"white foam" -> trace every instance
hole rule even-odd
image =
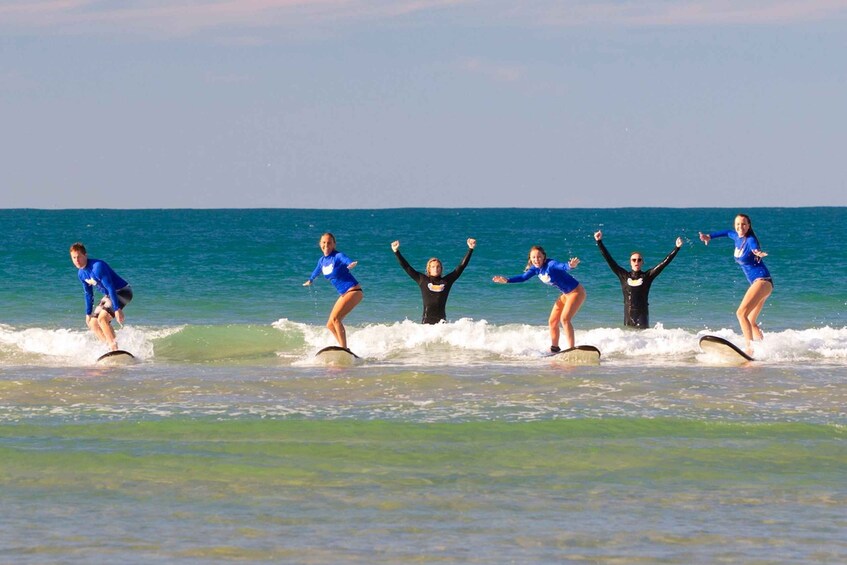
[[[484,320],[460,319],[455,322],[427,325],[408,320],[387,324],[347,325],[349,348],[361,357],[382,363],[405,365],[421,364],[438,365],[525,363],[542,359],[551,344],[547,325],[511,324],[493,325]],[[612,328],[582,329],[577,321],[575,335],[577,344],[596,346],[601,350],[603,363],[631,363],[671,365],[696,362],[700,353],[698,338],[706,334],[717,335],[743,347],[744,339],[736,330],[727,328],[705,328],[698,331],[676,328],[666,329],[659,324],[647,330]],[[24,364],[68,366],[90,365],[108,349],[85,328],[17,328],[0,324],[0,364],[11,365]],[[826,327],[766,333],[764,341],[754,343],[754,357],[759,361],[775,363],[804,363],[843,364],[847,359],[847,328]],[[281,319],[271,325],[277,330],[297,336],[295,349],[278,351],[279,358],[306,359],[327,345],[335,345],[335,339],[324,326],[307,324]],[[117,331],[119,345],[142,360],[154,359],[154,345],[156,341],[180,331],[187,326],[147,328],[136,326],[125,326]]]
[[[29,364],[42,364],[64,366],[79,366],[90,365],[101,355],[108,351],[108,347],[100,341],[87,329],[61,329],[31,328],[17,329],[3,324],[0,328],[0,346],[7,357],[16,363]],[[150,336],[146,330],[132,326],[124,326],[116,331],[119,346],[123,349],[131,351],[136,357],[143,359],[153,357],[153,345]]]
[[[547,325],[511,324],[495,326],[484,320],[461,319],[455,322],[427,325],[407,320],[390,324],[347,325],[348,346],[360,356],[375,360],[405,363],[431,363],[504,362],[525,361],[543,357],[551,344]],[[702,353],[698,347],[699,338],[705,334],[717,335],[739,345],[744,346],[743,336],[730,328],[706,329],[695,331],[678,328],[665,329],[660,323],[646,330],[611,328],[580,329],[577,324],[575,339],[577,345],[594,345],[601,350],[604,361],[636,362],[651,364],[676,364],[682,362],[695,362]],[[847,328],[838,329],[825,327],[800,331],[790,330],[774,333],[766,332],[764,342],[754,342],[754,355],[758,360],[776,362],[842,361],[847,360]],[[333,336],[322,326],[312,326],[281,320],[273,325],[281,330],[301,332],[311,354],[323,347],[335,344]]]

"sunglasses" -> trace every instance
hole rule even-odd
[[[632,258],[630,262],[639,263],[643,262],[643,258]]]

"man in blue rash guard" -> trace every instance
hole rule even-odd
[[[326,326],[334,336],[341,347],[347,348],[346,330],[343,324],[343,319],[363,300],[363,290],[357,281],[349,271],[357,265],[357,261],[353,261],[344,254],[336,250],[336,239],[332,233],[327,232],[323,234],[319,242],[323,255],[319,260],[315,269],[303,286],[310,286],[321,273],[334,286],[340,295],[335,304],[329,316]]]
[[[728,237],[735,242],[734,258],[740,266],[750,284],[736,312],[737,318],[746,341],[746,352],[752,356],[752,340],[762,340],[763,334],[757,323],[758,316],[763,308],[765,302],[772,292],[773,288],[773,282],[770,274],[762,259],[768,254],[762,251],[757,237],[753,231],[750,217],[745,214],[738,214],[734,221],[734,230],[726,230],[714,232],[709,234],[699,233],[699,237],[707,246],[711,239]]]
[[[468,264],[476,244],[476,239],[467,238],[468,251],[458,266],[449,274],[442,276],[443,266],[440,260],[436,258],[432,258],[427,262],[426,273],[421,273],[412,268],[399,251],[400,241],[393,241],[391,246],[401,266],[410,277],[417,282],[420,288],[423,302],[422,324],[436,324],[446,319],[446,304],[448,296],[453,284],[460,276]]]
[[[648,296],[653,281],[676,256],[683,243],[682,238],[677,237],[675,248],[656,266],[646,271],[642,271],[643,257],[640,252],[632,252],[630,259],[630,271],[624,268],[616,263],[606,248],[602,240],[602,231],[598,230],[594,235],[598,248],[614,274],[619,278],[624,300],[624,325],[644,329],[649,327]]]
[[[548,322],[551,339],[551,352],[555,353],[560,351],[559,343],[560,335],[559,324],[564,328],[567,350],[575,346],[574,330],[571,320],[579,310],[586,297],[585,288],[567,272],[577,267],[580,261],[575,257],[564,263],[547,258],[546,253],[541,246],[533,246],[530,251],[526,268],[522,274],[508,278],[498,275],[493,277],[493,282],[501,284],[525,282],[536,275],[542,283],[556,287],[562,293],[554,303]]]
[[[133,293],[129,284],[114,272],[105,261],[93,258],[88,258],[85,246],[81,243],[77,242],[70,247],[70,255],[72,262],[78,269],[78,276],[84,290],[86,313],[86,324],[99,339],[109,345],[110,349],[114,351],[118,349],[115,333],[110,321],[115,318],[122,326],[125,318],[123,308],[133,299]],[[93,304],[93,290],[95,286],[104,296],[95,308]]]

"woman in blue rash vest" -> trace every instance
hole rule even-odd
[[[649,328],[648,295],[653,281],[676,256],[683,243],[682,238],[678,237],[675,243],[675,248],[657,265],[646,271],[642,271],[643,257],[641,253],[636,251],[631,254],[629,270],[617,264],[606,248],[602,240],[602,231],[598,230],[594,235],[598,248],[614,274],[619,278],[624,300],[624,325],[644,329]]]
[[[410,277],[417,282],[420,288],[423,302],[423,311],[421,323],[426,324],[436,324],[442,321],[446,321],[446,305],[449,293],[453,284],[460,276],[468,264],[476,244],[476,240],[468,237],[467,244],[469,249],[459,265],[449,274],[442,276],[443,266],[440,260],[436,258],[429,259],[426,266],[426,273],[421,273],[412,268],[399,251],[400,241],[392,242],[391,247],[401,266]]]
[[[131,286],[114,271],[105,261],[88,257],[86,247],[78,241],[69,247],[71,261],[78,270],[78,277],[83,285],[86,309],[86,324],[98,339],[106,343],[113,352],[118,349],[115,332],[111,325],[111,320],[116,319],[122,326],[125,319],[123,308],[134,298]],[[93,299],[93,291],[95,287],[104,294],[98,305],[94,308]]]
[[[340,295],[330,313],[326,326],[332,333],[341,347],[347,348],[346,331],[342,320],[363,300],[363,290],[357,281],[349,271],[358,264],[336,249],[336,240],[333,234],[328,232],[323,234],[319,242],[319,246],[323,252],[323,256],[319,259],[315,269],[303,286],[310,286],[314,280],[321,274],[332,283]]]
[[[551,353],[559,352],[560,323],[564,330],[567,349],[574,348],[574,331],[571,320],[578,312],[586,297],[586,292],[583,286],[567,272],[577,267],[580,261],[575,257],[564,263],[547,258],[546,253],[541,246],[533,246],[530,251],[526,268],[523,274],[507,278],[498,275],[493,277],[493,282],[501,284],[524,282],[537,275],[542,282],[555,287],[562,292],[554,304],[548,321],[551,339]]]
[[[763,334],[757,323],[757,319],[766,301],[773,289],[773,283],[770,273],[762,260],[767,254],[760,249],[760,244],[753,230],[750,218],[745,214],[738,214],[734,221],[734,230],[725,230],[706,234],[699,232],[699,238],[707,245],[714,238],[728,237],[735,242],[734,258],[740,266],[750,284],[736,312],[739,323],[746,342],[746,352],[752,356],[752,340],[762,340]]]

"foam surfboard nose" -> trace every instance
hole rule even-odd
[[[315,360],[326,365],[339,366],[351,366],[362,362],[361,358],[350,350],[339,346],[329,346],[322,349],[315,354]]]
[[[114,350],[116,351],[111,351],[99,357],[96,362],[98,365],[111,366],[118,366],[136,364],[139,360],[129,352],[122,350]]]
[[[551,356],[556,362],[571,365],[595,365],[600,363],[600,359],[601,353],[597,347],[589,345],[581,345],[551,354]]]
[[[754,361],[754,359],[735,345],[727,340],[717,336],[705,335],[700,338],[699,343],[701,349],[708,354],[715,356],[726,362],[739,363]]]

